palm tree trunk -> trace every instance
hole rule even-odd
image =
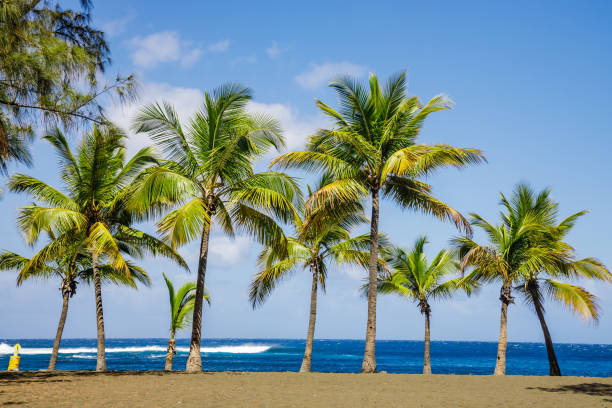
[[[175,352],[175,335],[174,331],[172,331],[168,345],[168,349],[166,358],[165,363],[165,370],[168,371],[172,371],[173,365],[173,356]]]
[[[543,307],[537,294],[532,293],[532,297],[535,309],[541,326],[545,341],[549,364],[549,368],[550,376],[560,376],[562,375],[559,367],[550,333],[547,326],[544,315],[543,311]]]
[[[198,268],[198,274],[196,284],[196,295],[193,313],[192,328],[192,332],[189,355],[187,361],[186,368],[186,372],[191,373],[201,372],[202,368],[201,355],[200,351],[202,327],[202,317],[205,277],[207,265],[207,260],[210,232],[210,223],[204,227],[201,239],[201,244]]]
[[[425,324],[424,347],[424,359],[423,374],[428,375],[432,374],[430,356],[430,313],[426,311],[425,316]]]
[[[369,280],[368,297],[368,311],[364,354],[361,371],[363,373],[373,373],[377,372],[375,353],[376,325],[377,280],[378,270],[378,233],[379,211],[379,193],[377,188],[372,191],[372,209],[371,213],[370,246],[369,273],[368,280]]]
[[[51,371],[55,370],[62,336],[68,311],[70,292],[62,289],[63,293],[63,301],[61,313],[58,325],[54,342],[51,356],[48,368]]]
[[[311,372],[311,363],[312,359],[313,343],[316,319],[317,301],[318,277],[319,279],[318,269],[318,265],[312,265],[312,283],[310,303],[310,311],[309,322],[304,355],[300,370],[300,372]]]
[[[97,327],[97,356],[96,371],[106,371],[105,350],[105,335],[103,311],[101,288],[101,277],[99,269],[99,255],[95,250],[92,255],[93,271],[93,275],[96,307]]]
[[[509,284],[503,284],[500,297],[501,304],[500,331],[498,345],[496,364],[494,372],[494,375],[505,375],[506,367],[507,334],[507,317],[508,305],[513,302],[513,298],[511,296],[511,288]]]

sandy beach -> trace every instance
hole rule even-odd
[[[415,375],[393,374],[360,375],[356,374],[238,373],[223,372],[195,374],[152,372],[112,372],[101,374],[90,372],[59,372],[55,373],[35,372],[9,373],[0,373],[0,406],[39,407],[299,407],[486,407],[494,406],[513,407],[597,407],[612,406],[612,378],[506,376],[508,377],[437,375],[426,377]]]

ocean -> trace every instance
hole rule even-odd
[[[202,346],[203,370],[208,371],[243,371],[266,372],[297,371],[300,367],[305,340],[273,339],[204,339]],[[432,371],[439,374],[492,374],[496,356],[496,342],[433,341],[431,345]],[[107,339],[106,344],[107,369],[112,370],[163,370],[167,345],[167,339]],[[612,345],[600,344],[556,344],[557,357],[563,374],[574,376],[612,377]],[[360,369],[364,344],[363,340],[315,340],[312,365],[313,371],[357,373]],[[420,373],[422,369],[423,341],[377,340],[376,352],[378,370],[390,373]],[[524,375],[548,375],[548,363],[544,343],[509,343],[507,355],[507,374]],[[38,370],[47,368],[53,340],[31,339],[0,339],[0,370],[5,370],[14,344],[19,342],[22,347],[20,370]],[[56,369],[65,370],[94,370],[96,361],[96,339],[64,339],[62,343]],[[177,354],[174,359],[174,370],[184,369],[188,352],[189,339],[177,339]]]

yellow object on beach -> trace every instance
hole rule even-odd
[[[20,356],[19,355],[19,349],[21,348],[20,344],[16,344],[14,347],[14,353],[10,358],[8,367],[8,371],[18,371],[19,369]]]

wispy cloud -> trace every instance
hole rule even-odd
[[[117,19],[111,20],[101,23],[101,29],[105,33],[107,37],[111,38],[116,36],[124,32],[127,26],[135,17],[132,13],[123,17]]]
[[[177,32],[173,31],[163,31],[144,36],[138,36],[131,39],[129,43],[133,49],[131,56],[133,63],[137,66],[144,68],[152,68],[161,63],[172,62],[179,62],[184,66],[190,66],[197,61],[202,51],[196,47],[192,47],[189,42],[183,41]]]
[[[327,83],[329,80],[341,75],[362,76],[366,71],[365,67],[348,62],[339,62],[337,63],[328,63],[320,65],[312,64],[311,69],[296,76],[295,79],[299,85],[306,89],[314,89],[319,88]]]
[[[228,50],[230,45],[230,40],[228,39],[224,39],[226,40],[219,41],[215,43],[209,45],[207,48],[209,52],[224,52]]]
[[[271,46],[265,50],[267,54],[271,59],[275,59],[279,57],[285,50],[280,48],[277,42],[278,41],[273,41]]]
[[[256,63],[257,59],[256,55],[254,54],[250,54],[252,55],[245,56],[241,56],[237,57],[232,61],[232,65],[247,64],[252,64]]]

